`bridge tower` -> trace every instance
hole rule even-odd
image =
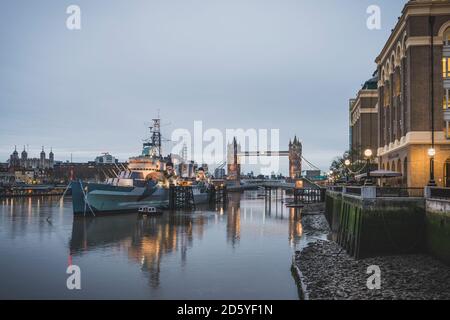
[[[294,141],[289,143],[289,175],[291,179],[296,179],[301,177],[302,171],[302,145],[300,141],[300,139],[299,141],[295,135]]]
[[[238,181],[240,181],[240,175],[241,171],[240,164],[240,159],[238,155],[241,151],[241,146],[237,142],[236,138],[234,138],[232,143],[227,145],[227,180]]]

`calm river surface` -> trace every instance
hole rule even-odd
[[[271,210],[265,209],[265,201],[257,196],[256,192],[248,192],[243,195],[233,194],[231,202],[225,210],[215,211],[199,211],[195,213],[165,213],[161,216],[145,218],[135,214],[73,219],[70,197],[60,202],[58,198],[21,198],[0,200],[0,298],[5,299],[29,298],[86,299],[299,299],[298,291],[290,270],[293,252],[306,244],[309,238],[303,234],[300,213],[286,207],[274,197]],[[81,290],[68,290],[66,286],[67,275],[66,270],[70,261],[81,268]]]

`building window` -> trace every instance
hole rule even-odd
[[[443,109],[445,110],[449,109],[450,105],[450,91],[449,89],[445,89],[444,91],[443,102]]]
[[[446,46],[450,46],[450,29],[446,29],[448,30],[444,33],[444,45]]]
[[[450,159],[447,159],[445,163],[444,164],[444,187],[449,188],[450,186]]]
[[[390,106],[390,84],[388,83],[387,82],[384,88],[384,107]]]
[[[408,178],[408,165],[407,160],[408,162],[407,158],[404,159],[403,170],[403,183],[406,187],[407,186]]]
[[[447,57],[442,59],[442,60],[443,78],[445,79],[450,78],[450,58]]]
[[[399,97],[401,94],[401,87],[400,74],[399,70],[401,69],[399,69],[395,72],[394,77],[394,97]]]

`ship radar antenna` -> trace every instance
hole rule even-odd
[[[154,119],[152,119],[153,123],[153,125],[149,127],[151,136],[150,137],[150,138],[144,140],[143,147],[143,155],[160,158],[162,154],[161,147],[161,138],[160,125],[161,123],[158,114],[158,118]]]

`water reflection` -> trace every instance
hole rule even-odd
[[[245,202],[245,208],[241,211],[242,195],[238,193],[231,193],[226,209],[222,208],[217,212],[208,211],[200,213],[166,213],[160,216],[141,216],[137,214],[101,216],[96,217],[74,218],[70,243],[70,256],[81,256],[86,252],[109,248],[125,251],[129,260],[139,264],[141,269],[148,277],[150,286],[156,288],[160,286],[161,263],[164,258],[172,253],[180,253],[180,260],[182,265],[186,264],[188,249],[193,246],[194,239],[202,239],[205,231],[205,226],[209,224],[215,225],[220,224],[223,216],[226,221],[226,240],[233,249],[239,245],[241,237],[241,217],[244,212],[244,219],[253,222],[253,211],[259,212],[260,203]],[[295,247],[302,236],[301,211],[297,209],[285,209],[279,198],[268,207],[262,216],[263,224],[259,223],[260,215],[256,215],[256,226],[263,231],[268,218],[272,222],[267,228],[273,229],[273,222],[284,220],[284,210],[288,211],[288,242],[291,247]],[[272,212],[269,207],[277,208]]]
[[[229,196],[229,200],[227,210],[227,241],[234,247],[239,243],[241,230],[240,231],[241,215],[241,210],[240,206],[241,200],[241,193],[230,193]]]
[[[265,207],[264,205],[266,216],[270,217],[274,217],[280,219],[284,219],[286,211],[285,204],[285,200],[288,198],[283,190],[272,190],[267,193],[267,197],[264,197],[264,195],[261,195],[265,202]]]
[[[301,220],[301,209],[294,208],[290,208],[289,211],[289,242],[291,246],[293,246],[297,245],[303,234],[303,228]]]
[[[58,198],[28,198],[4,199],[0,201],[1,253],[14,255],[25,260],[40,259],[44,256],[53,257],[55,249],[60,253],[42,270],[49,281],[48,291],[60,282],[54,278],[54,272],[67,266],[67,251],[70,260],[86,269],[86,288],[92,288],[81,293],[85,298],[102,298],[110,296],[116,283],[107,280],[118,275],[127,274],[120,284],[124,289],[124,299],[128,292],[133,292],[135,297],[150,298],[241,298],[245,299],[296,298],[297,290],[289,272],[292,254],[304,241],[300,209],[287,209],[283,200],[286,195],[273,193],[269,203],[256,192],[243,194],[229,193],[230,200],[225,208],[214,210],[199,210],[194,213],[181,212],[169,213],[154,217],[144,217],[136,214],[73,218],[70,199],[62,201]],[[25,292],[32,291],[39,298],[41,290],[38,281],[24,284],[17,274],[17,287]],[[14,270],[16,261],[8,260],[8,269]],[[140,287],[143,278],[145,283],[145,288]],[[30,250],[16,250],[22,246]],[[114,297],[120,296],[120,292],[114,292]],[[59,266],[62,257],[65,263]],[[20,242],[13,240],[20,237]]]
[[[113,247],[120,250],[125,250],[129,259],[141,265],[141,270],[149,276],[149,284],[153,287],[158,287],[160,283],[161,262],[164,256],[177,251],[181,251],[181,261],[185,263],[188,248],[192,246],[194,237],[201,238],[204,232],[203,226],[209,222],[214,221],[214,215],[195,215],[183,213],[176,213],[153,217],[141,216],[135,214],[129,215],[105,216],[93,218],[74,218],[72,236],[70,243],[71,256],[82,255],[84,252],[100,248]]]
[[[49,232],[49,228],[51,228],[51,211],[55,206],[56,197],[32,197],[22,198],[7,198],[1,199],[0,221],[3,228],[1,229],[7,238],[13,239],[24,235],[29,232],[37,226],[39,235],[42,236],[44,233]]]

